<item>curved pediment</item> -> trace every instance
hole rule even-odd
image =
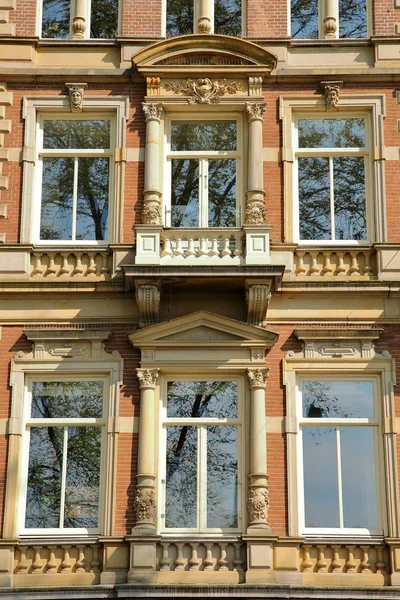
[[[204,72],[205,67],[210,72],[224,72],[246,70],[246,72],[255,71],[259,74],[269,73],[276,66],[277,58],[262,47],[246,40],[228,36],[205,34],[197,34],[178,37],[161,41],[145,48],[132,57],[133,68],[144,74],[158,73],[176,71],[183,72]]]

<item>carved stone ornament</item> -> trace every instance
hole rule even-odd
[[[269,376],[269,369],[265,368],[261,368],[257,369],[247,369],[248,378],[249,380],[250,388],[265,388],[267,380]]]
[[[157,203],[153,203],[151,204],[145,203],[142,210],[141,216],[143,224],[152,225],[162,225],[162,214],[161,203],[159,202]]]
[[[326,106],[327,110],[337,107],[339,102],[339,92],[344,82],[338,81],[333,81],[331,82],[321,82],[321,86],[322,86],[324,90]]]
[[[245,109],[248,116],[249,121],[258,120],[262,121],[263,120],[263,116],[266,110],[266,103],[246,103]]]
[[[88,83],[66,83],[66,87],[68,88],[70,105],[72,112],[81,112],[83,109],[84,92],[87,87]]]
[[[271,298],[270,287],[269,285],[258,284],[254,284],[249,286],[246,292],[246,300],[248,308],[247,322],[258,326],[262,325],[265,321],[268,305]]]
[[[158,377],[159,369],[136,369],[139,382],[141,389],[146,388],[154,388]]]
[[[158,320],[161,295],[160,294],[160,290],[158,285],[138,283],[136,285],[136,300],[138,305],[140,316],[140,325],[144,326],[148,324],[156,322]]]
[[[151,103],[142,103],[143,110],[145,117],[147,123],[150,120],[155,120],[160,121],[162,117],[163,112],[163,108],[161,104]]]
[[[265,225],[267,221],[267,214],[265,206],[263,201],[256,201],[248,202],[246,206],[245,213],[245,225]]]
[[[156,508],[155,493],[153,489],[138,489],[134,501],[134,510],[136,522],[154,522],[155,510]]]
[[[263,523],[268,524],[269,500],[269,493],[268,488],[258,488],[254,489],[250,489],[249,492],[248,503],[247,505],[250,518],[250,522],[258,521],[262,521]]]
[[[243,88],[242,84],[235,81],[229,82],[225,79],[212,81],[208,78],[200,78],[196,81],[189,78],[178,85],[175,85],[171,82],[167,82],[165,87],[167,91],[171,91],[175,94],[187,95],[191,97],[186,101],[190,104],[211,104],[220,103],[221,97],[227,94],[234,94],[238,91],[241,91]]]

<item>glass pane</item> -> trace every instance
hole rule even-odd
[[[336,454],[336,433],[333,427],[303,427],[303,458],[304,480],[305,520],[306,527],[339,527],[339,513]]]
[[[68,432],[68,442],[65,497],[64,528],[96,528],[98,524],[99,489],[101,441],[101,427],[87,427],[73,428],[69,427]]]
[[[180,35],[193,34],[193,23],[194,19],[193,14],[193,0],[167,0],[166,31],[166,36],[171,37]]]
[[[29,528],[59,528],[61,490],[63,447],[63,441],[64,427],[49,427],[47,428],[32,428],[30,434],[30,441],[28,475],[25,525]]]
[[[365,187],[365,174],[364,157],[346,156],[333,158],[334,197],[335,217],[335,239],[340,240],[367,240],[366,208]]]
[[[32,395],[31,418],[51,418],[55,419],[68,418],[94,418],[102,416],[103,396],[103,382],[99,381],[90,381],[72,382],[58,381],[56,382],[34,382],[32,385]]]
[[[374,448],[374,431],[372,427],[340,427],[341,450],[344,526],[351,528],[363,528],[378,529],[377,489],[375,455]]]
[[[318,0],[291,0],[291,37],[299,39],[318,39]]]
[[[74,158],[54,158],[44,157],[43,162],[42,193],[40,234],[40,240],[72,240],[72,216],[73,194]]]
[[[367,37],[367,19],[366,0],[339,0],[339,38],[358,38]]]
[[[68,38],[70,34],[70,2],[66,0],[43,0],[42,27],[42,38]]]
[[[298,157],[299,195],[300,240],[327,240],[331,238],[330,195],[329,164],[329,159],[324,157]]]
[[[166,527],[193,528],[197,527],[197,427],[182,426],[184,427],[167,427],[166,484],[166,508],[165,519]]]
[[[196,382],[186,381],[178,381],[174,382],[168,382],[167,393],[167,418],[236,418],[238,415],[238,386],[236,381],[222,381],[212,382],[200,381]]]
[[[182,159],[180,160],[172,160],[172,179],[171,202],[171,227],[199,227],[199,160],[190,160]]]
[[[235,151],[237,148],[237,126],[236,121],[189,121],[173,121],[171,125],[171,147],[172,151]]]
[[[236,159],[225,160],[208,160],[208,225],[211,227],[236,227]]]
[[[347,119],[299,119],[298,123],[299,143],[299,148],[361,148],[365,146],[365,132],[364,119],[349,118]]]
[[[81,240],[103,240],[107,239],[108,227],[108,206],[109,184],[109,158],[79,158],[78,163],[78,189],[77,208],[76,239]]]
[[[215,0],[214,9],[215,33],[223,35],[227,35],[241,37],[242,27],[241,0]]]
[[[374,418],[373,382],[368,381],[304,381],[302,387],[303,417],[312,418]]]
[[[118,31],[118,0],[91,0],[91,12],[90,35],[91,38],[102,38],[109,39],[115,37]]]
[[[207,428],[207,528],[236,528],[238,524],[238,508],[237,504],[238,490],[237,476],[238,466],[237,427],[212,426]]]
[[[43,126],[44,134],[43,149],[110,149],[110,120],[45,120]]]

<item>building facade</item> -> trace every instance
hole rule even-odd
[[[114,598],[192,596],[291,598],[400,598],[400,537],[399,478],[400,392],[395,374],[400,367],[400,57],[398,0],[58,0],[0,0],[0,524],[0,595],[5,598]]]

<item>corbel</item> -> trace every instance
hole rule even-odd
[[[265,322],[268,307],[271,297],[271,281],[267,281],[263,280],[257,281],[246,280],[245,285],[245,289],[247,308],[247,323],[255,325],[262,326]]]
[[[65,84],[68,89],[69,97],[71,112],[82,112],[83,108],[84,93],[89,84],[85,83],[67,83]]]
[[[322,81],[321,86],[324,91],[326,106],[326,110],[331,110],[337,108],[339,101],[339,96],[340,90],[343,85],[343,81]]]
[[[139,311],[139,327],[145,327],[159,320],[159,312],[161,297],[161,280],[154,281],[138,280],[135,282],[136,292],[136,300]]]

